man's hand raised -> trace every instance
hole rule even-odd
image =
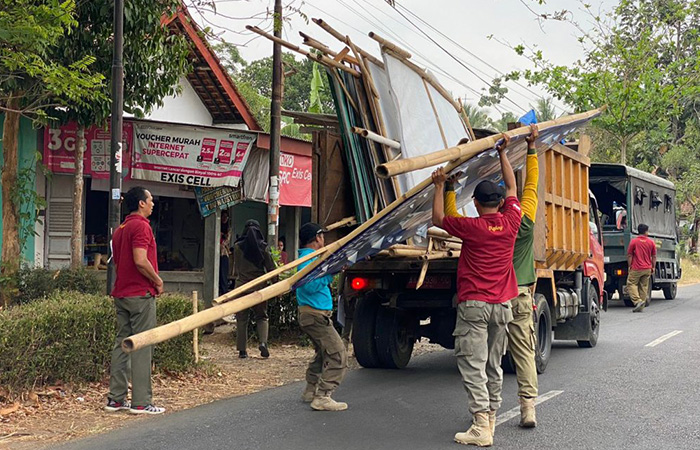
[[[531,124],[530,127],[531,132],[530,135],[525,138],[525,139],[528,144],[528,148],[532,149],[535,148],[535,143],[538,137],[539,137],[539,133],[538,128],[536,124]]]
[[[501,152],[507,148],[510,142],[510,138],[507,134],[503,133],[496,145],[496,151]]]

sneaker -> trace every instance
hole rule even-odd
[[[110,412],[116,412],[122,410],[129,410],[131,407],[130,401],[126,400],[119,402],[115,401],[109,398],[107,404],[104,408],[105,411]]]
[[[261,353],[261,357],[266,358],[268,358],[270,355],[269,351],[266,344],[262,343],[264,344],[260,344],[259,349]]]
[[[247,358],[248,356],[247,351],[239,351],[239,358],[244,359],[242,358]]]
[[[161,414],[165,412],[165,408],[155,406],[151,404],[146,406],[132,406],[129,410],[131,414],[150,414],[154,415],[157,414]]]
[[[632,311],[632,312],[636,313],[637,312],[643,312],[644,309],[646,305],[644,301],[642,301],[636,305]]]

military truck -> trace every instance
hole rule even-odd
[[[605,256],[605,270],[607,277],[605,289],[610,297],[616,292],[627,306],[634,306],[626,291],[626,282],[628,273],[627,250],[630,241],[637,236],[637,228],[640,223],[649,225],[649,235],[657,244],[657,260],[649,291],[649,301],[653,290],[662,290],[665,298],[669,300],[676,298],[677,284],[681,277],[681,270],[677,248],[678,242],[675,201],[675,187],[672,182],[631,167],[619,164],[593,163],[590,169],[590,188],[598,199],[601,218]]]
[[[601,227],[595,199],[588,190],[588,169],[590,163],[585,151],[580,152],[560,144],[556,144],[539,155],[540,172],[539,195],[535,240],[535,256],[538,279],[534,289],[535,308],[536,362],[538,373],[544,371],[550,358],[552,339],[575,340],[582,347],[594,347],[598,340],[601,310],[607,307],[607,298],[604,291],[603,253]],[[416,288],[423,261],[379,255],[366,261],[359,261],[346,271],[344,294],[357,297],[352,340],[357,361],[365,367],[402,368],[409,362],[415,341],[422,336],[447,348],[454,348],[453,332],[456,320],[456,278],[458,258],[430,260],[421,288]],[[517,173],[522,188],[522,173]],[[510,358],[505,358],[505,365],[509,366]]]

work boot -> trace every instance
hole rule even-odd
[[[490,410],[489,413],[489,428],[493,437],[495,437],[496,416],[496,410]]]
[[[481,447],[493,446],[493,434],[491,433],[489,421],[489,412],[479,412],[474,414],[473,418],[473,422],[470,428],[466,432],[456,433],[453,439],[458,443],[466,445],[475,445]]]
[[[259,347],[259,349],[261,353],[261,357],[266,358],[268,358],[270,355],[269,350],[266,343],[261,343]]]
[[[532,428],[536,427],[536,419],[535,402],[535,398],[519,397],[520,405],[520,413],[521,415],[520,426],[526,428]]]
[[[311,408],[317,411],[342,411],[347,409],[348,407],[347,403],[341,402],[337,402],[331,398],[332,391],[318,391],[316,395],[311,403]]]
[[[316,394],[316,389],[317,391],[316,385],[307,382],[306,388],[305,389],[302,395],[302,399],[304,403],[311,403],[313,400]]]

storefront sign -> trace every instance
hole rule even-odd
[[[280,197],[279,201],[280,205],[289,206],[299,206],[310,207],[312,200],[312,157],[284,153],[280,153],[280,171],[279,175],[280,191]]]
[[[236,188],[225,186],[215,188],[195,187],[195,193],[202,217],[206,217],[215,212],[217,208],[222,209],[226,209],[242,201],[242,194],[240,186]]]
[[[256,138],[256,134],[235,130],[210,129],[188,126],[139,122],[134,122],[134,147],[132,163],[133,177],[137,179],[204,187],[227,186],[238,187],[243,170]]]
[[[78,128],[76,123],[70,123],[57,128],[44,128],[44,162],[50,171],[54,173],[75,173],[75,152],[77,144],[77,132]],[[111,142],[109,127],[105,129],[95,126],[85,129],[84,175],[89,175],[96,179],[109,179]],[[131,153],[133,138],[133,128],[130,122],[123,122],[122,149],[123,163],[122,176],[126,179],[131,178],[128,163],[131,159]]]

